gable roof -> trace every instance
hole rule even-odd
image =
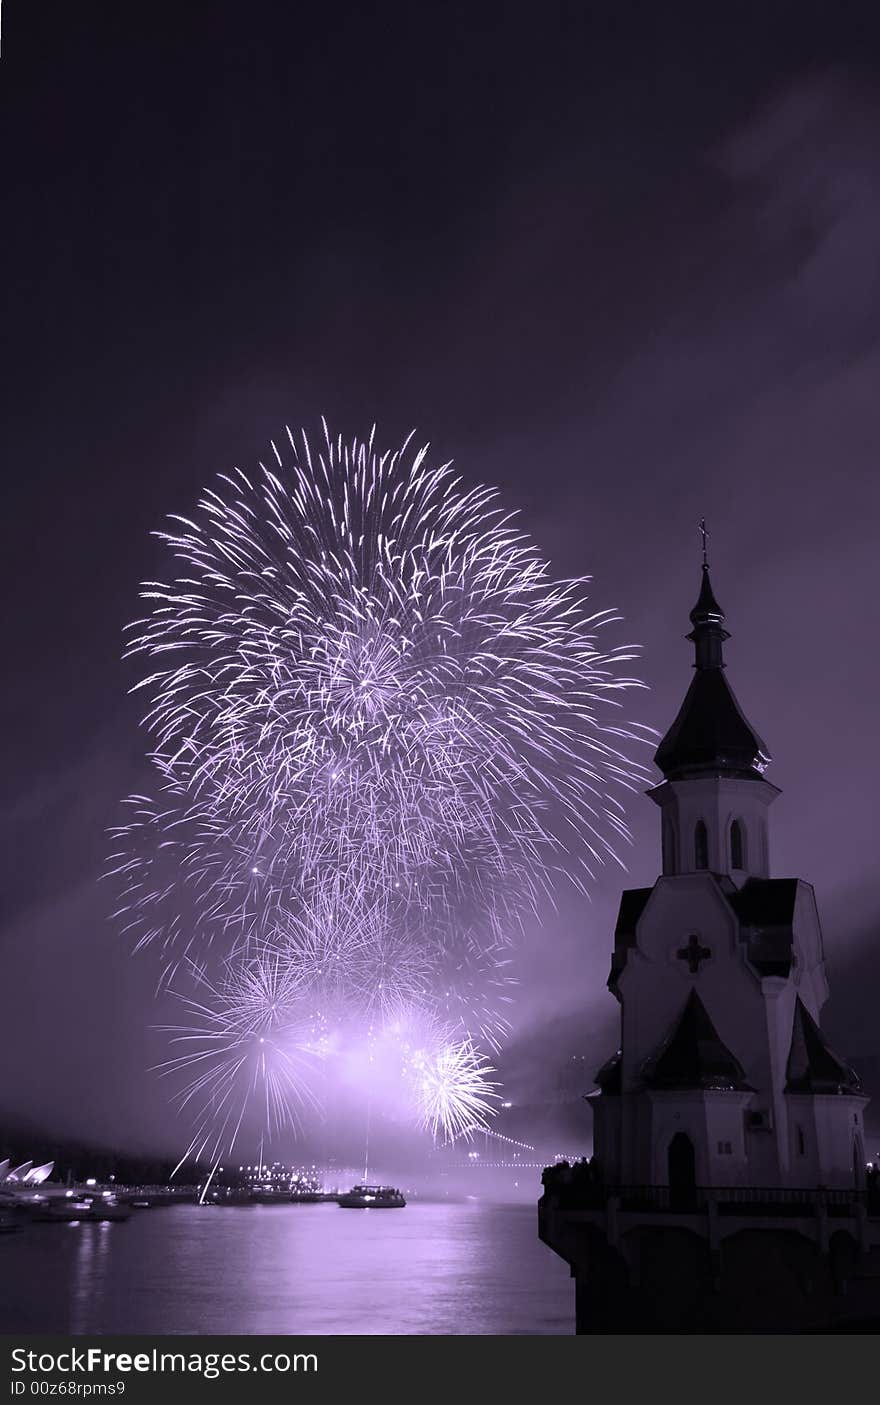
[[[794,1011],[792,1037],[786,1072],[786,1092],[828,1093],[853,1093],[860,1091],[861,1083],[855,1071],[836,1056],[826,1043],[819,1027],[798,996]]]
[[[657,1089],[706,1089],[749,1090],[742,1066],[721,1040],[696,990],[692,989],[682,1011],[670,1033],[657,1052],[643,1067],[643,1078],[647,1087]]]

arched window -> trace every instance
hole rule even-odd
[[[668,1169],[668,1182],[670,1190],[670,1206],[674,1209],[690,1208],[696,1198],[696,1158],[694,1144],[686,1134],[679,1131],[672,1138],[667,1151]]]
[[[730,845],[731,867],[735,870],[745,870],[745,837],[741,822],[736,818],[731,825],[730,836]]]
[[[708,835],[705,823],[701,820],[696,824],[694,841],[695,847],[695,866],[697,870],[708,870]]]

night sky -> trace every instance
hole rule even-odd
[[[156,963],[131,957],[108,919],[112,896],[98,878],[121,797],[146,781],[134,667],[120,662],[123,624],[138,613],[137,581],[164,572],[163,552],[149,535],[170,511],[186,513],[215,471],[255,464],[287,423],[376,436],[393,447],[412,427],[471,482],[494,482],[563,575],[592,574],[594,606],[623,612],[613,640],[642,643],[640,719],[665,730],[691,677],[687,616],[699,588],[699,517],[708,517],[713,580],[731,631],[728,678],[775,759],[767,777],[784,790],[772,813],[771,870],[816,884],[833,989],[826,1027],[844,1054],[878,1056],[876,800],[878,448],[880,437],[880,18],[872,4],[437,4],[114,4],[6,2],[0,63],[3,108],[5,772],[1,1027],[7,1062],[2,1110],[58,1128],[139,1145],[176,1144],[181,1137],[153,1075]],[[602,1057],[614,1047],[616,1006],[604,988],[619,887],[652,883],[660,866],[656,810],[634,796],[629,878],[609,868],[590,906],[565,899],[523,952],[522,1026],[582,1008],[584,1048]]]

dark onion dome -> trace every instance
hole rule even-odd
[[[714,597],[708,567],[704,563],[699,598],[690,615],[693,628],[688,637],[695,645],[695,673],[679,713],[661,742],[655,755],[655,763],[669,781],[710,774],[746,778],[761,776],[770,759],[766,745],[745,717],[724,675],[723,642],[730,637],[724,627],[724,614]]]
[[[787,1078],[785,1093],[834,1094],[857,1093],[861,1086],[858,1074],[829,1049],[818,1026],[798,996],[796,1002],[793,1023],[792,1039],[786,1073]]]
[[[677,1023],[658,1051],[643,1067],[642,1076],[647,1087],[655,1089],[705,1089],[750,1091],[742,1066],[721,1040],[696,990],[692,990]]]

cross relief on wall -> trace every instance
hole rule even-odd
[[[689,972],[693,975],[698,975],[701,963],[711,957],[711,949],[702,945],[697,934],[692,934],[689,938],[687,944],[678,950],[676,954],[678,959],[687,961]]]

